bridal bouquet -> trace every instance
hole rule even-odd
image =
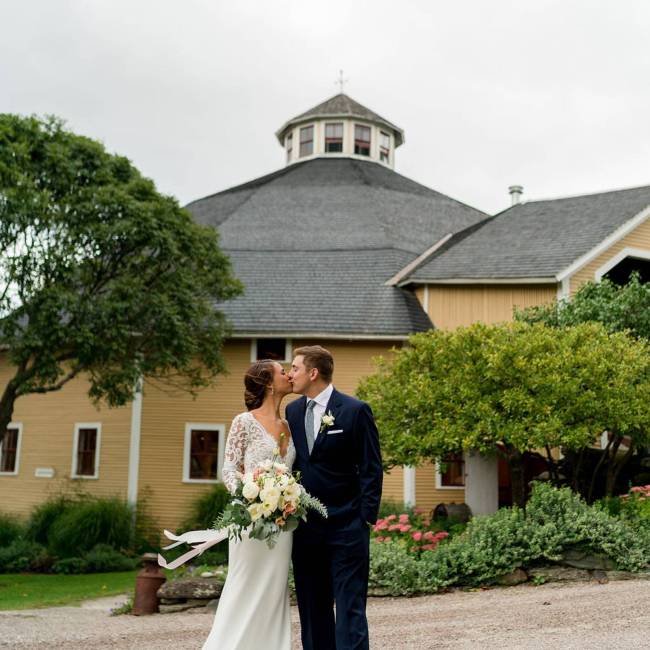
[[[239,481],[232,500],[226,507],[214,524],[215,529],[228,528],[230,537],[239,540],[246,529],[250,538],[266,541],[269,548],[273,548],[281,532],[289,532],[296,529],[301,518],[304,522],[308,510],[314,510],[326,519],[327,511],[324,505],[316,498],[310,495],[299,482],[299,476],[293,476],[284,463],[278,461],[279,455],[275,454],[274,458],[265,460],[252,472],[238,475]]]

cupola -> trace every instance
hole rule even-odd
[[[404,142],[404,131],[343,93],[340,93],[320,104],[286,122],[275,134],[285,150],[287,165],[318,157],[342,157],[369,160],[394,168],[394,150]]]

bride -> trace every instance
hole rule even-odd
[[[282,532],[274,549],[269,549],[264,541],[249,538],[244,534],[241,541],[229,540],[229,561],[228,574],[219,602],[212,629],[203,647],[204,650],[250,650],[265,647],[275,650],[291,650],[291,627],[288,585],[288,574],[291,555],[293,533]],[[287,422],[280,417],[280,405],[284,397],[292,392],[292,386],[281,364],[270,360],[262,360],[253,364],[245,374],[245,403],[248,410],[234,417],[226,443],[223,482],[232,493],[238,482],[237,473],[251,472],[263,461],[279,453],[282,461],[291,469],[295,460],[296,452]]]

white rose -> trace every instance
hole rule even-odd
[[[267,488],[265,484],[265,486],[259,493],[261,501],[265,503],[270,502],[274,503],[276,507],[281,494],[279,488],[272,486]]]
[[[267,471],[271,470],[272,466],[272,462],[270,459],[266,459],[260,463],[259,467],[265,471]]]
[[[248,507],[248,511],[251,517],[252,521],[255,521],[260,518],[263,514],[263,508],[261,504],[257,503],[253,503]]]
[[[289,483],[289,476],[285,474],[282,475],[277,478],[277,485],[281,488],[282,488],[286,487]]]
[[[284,473],[288,472],[288,468],[286,464],[277,462],[274,464],[274,468]]]
[[[299,485],[295,483],[287,485],[282,492],[285,500],[289,501],[294,502],[299,499],[301,494],[301,490]]]
[[[335,420],[334,416],[330,414],[325,414],[327,415],[323,415],[321,419],[321,423],[326,427],[332,426],[333,425]]]
[[[269,518],[273,513],[276,509],[277,505],[277,500],[275,504],[267,502],[264,502],[260,505],[262,514],[265,518]]]
[[[260,491],[259,487],[256,483],[251,481],[244,484],[243,490],[242,492],[244,497],[249,500],[254,500],[258,495]]]

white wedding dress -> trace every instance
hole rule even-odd
[[[275,650],[291,650],[291,627],[288,584],[288,576],[293,534],[282,532],[274,549],[269,549],[265,541],[250,539],[244,535],[241,542],[229,540],[229,562],[227,578],[219,602],[212,629],[202,650],[257,650],[264,648]],[[276,441],[250,413],[246,412],[235,417],[226,441],[223,482],[232,493],[237,486],[236,472],[251,472],[264,460],[273,458],[274,451],[278,446]],[[291,439],[285,454],[281,459],[291,470],[297,454]]]

